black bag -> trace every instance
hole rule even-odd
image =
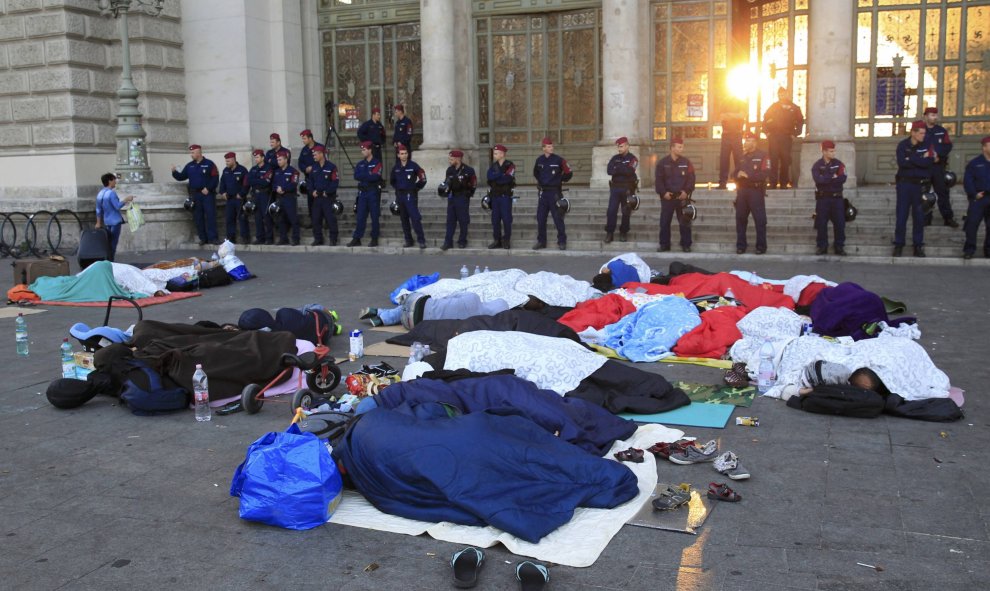
[[[228,285],[233,282],[223,266],[219,265],[199,272],[199,288],[209,288]]]
[[[813,392],[805,396],[795,395],[788,399],[787,404],[790,407],[818,414],[836,415],[863,418],[875,418],[884,411],[885,403],[883,395],[873,391],[846,384],[842,385],[830,385],[815,386]]]
[[[126,361],[131,369],[126,375],[120,395],[121,399],[135,415],[152,415],[184,409],[188,407],[190,399],[189,393],[181,387],[168,388],[164,385],[162,377],[145,362],[137,359],[130,359]]]
[[[104,228],[91,229],[83,230],[80,236],[80,242],[78,252],[78,262],[81,269],[85,269],[94,262],[108,260],[110,259],[110,238],[109,231]]]
[[[198,276],[194,278],[190,279],[180,276],[174,277],[167,282],[166,289],[171,292],[180,292],[195,291],[199,289],[199,281]]]

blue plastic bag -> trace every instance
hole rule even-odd
[[[324,443],[311,433],[302,433],[295,423],[284,433],[270,432],[248,446],[245,460],[236,470],[231,483],[230,496],[240,497],[239,515],[243,519],[296,530],[307,530],[321,525],[329,519],[340,500],[342,491],[342,480],[335,463]]]
[[[438,281],[440,276],[439,271],[430,275],[413,275],[391,293],[390,296],[392,303],[397,305],[400,303],[398,297],[403,290],[411,292],[415,291],[422,287],[429,285]]]

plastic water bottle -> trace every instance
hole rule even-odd
[[[28,338],[27,325],[22,313],[19,313],[15,321],[15,334],[17,355],[28,356],[29,354],[29,343]]]
[[[193,385],[196,421],[210,421],[212,417],[212,412],[209,403],[208,378],[201,364],[197,364],[193,379]]]
[[[723,296],[727,299],[734,299],[735,295],[731,288],[728,288]]]
[[[475,275],[481,274],[481,269],[479,265],[476,265],[474,272],[474,276]]]
[[[751,274],[749,278],[749,284],[755,286],[756,286],[760,285],[760,281],[759,281],[755,272],[756,271],[751,271]]]
[[[486,265],[483,271],[483,273],[489,273],[490,271],[489,266]]]
[[[460,277],[462,280],[467,278],[469,276],[469,272],[468,268],[466,264],[461,266],[460,273]]]
[[[68,338],[64,338],[63,342],[60,346],[61,363],[62,371],[62,378],[69,378],[76,379],[76,375],[75,366],[72,348]]]
[[[772,342],[768,340],[760,347],[760,362],[758,367],[757,382],[758,390],[761,394],[765,393],[774,386],[776,378],[774,363],[774,350]]]

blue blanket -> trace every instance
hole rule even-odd
[[[563,397],[552,391],[540,389],[533,383],[512,375],[493,375],[448,381],[422,378],[406,382],[400,382],[386,388],[375,398],[380,407],[395,408],[404,403],[415,406],[427,403],[440,403],[457,410],[459,414],[486,412],[502,415],[517,414],[528,418],[551,434],[558,434],[560,438],[599,456],[608,452],[615,440],[625,440],[636,431],[636,423],[617,417],[605,409],[579,398]]]
[[[629,360],[651,362],[656,361],[671,354],[671,350],[680,337],[701,324],[700,315],[693,303],[681,297],[666,297],[644,305],[635,312],[604,328],[606,339],[604,344]]]
[[[153,294],[135,293],[124,290],[114,279],[112,263],[108,261],[99,261],[94,263],[82,272],[76,275],[53,277],[40,277],[28,288],[35,293],[44,301],[82,302],[107,301],[110,296],[121,296],[138,299],[149,296]]]
[[[413,409],[407,405],[391,410],[380,407],[359,417],[333,451],[358,490],[380,511],[412,519],[433,522],[445,521],[474,526],[492,525],[533,544],[570,520],[576,507],[613,508],[633,498],[638,494],[637,478],[626,466],[614,461],[596,457],[546,432],[543,428],[522,416],[501,416],[480,412],[448,418],[441,404],[425,404]]]

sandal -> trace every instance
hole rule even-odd
[[[685,447],[695,445],[695,441],[683,440],[683,439],[672,443],[664,442],[658,442],[646,450],[652,454],[663,459],[668,459],[671,454],[683,451]]]
[[[630,448],[626,450],[617,452],[613,456],[619,461],[621,462],[644,463],[644,452],[642,449]]]
[[[731,502],[739,502],[743,498],[724,483],[715,483],[713,482],[709,484],[707,495],[709,499]]]
[[[745,387],[750,385],[746,364],[739,362],[733,364],[732,368],[726,371],[724,377],[724,381],[729,385],[735,387]]]
[[[524,561],[517,564],[515,571],[517,580],[520,580],[520,589],[523,591],[538,591],[544,589],[550,579],[548,568],[544,564],[528,561]]]
[[[477,584],[478,574],[484,562],[484,555],[483,551],[475,547],[467,547],[457,552],[452,555],[451,564],[453,571],[453,581],[455,586],[459,588],[472,588]]]
[[[690,490],[690,485],[686,484],[682,484],[676,487],[669,487],[651,502],[655,510],[663,511],[675,509],[687,503],[691,499]]]

